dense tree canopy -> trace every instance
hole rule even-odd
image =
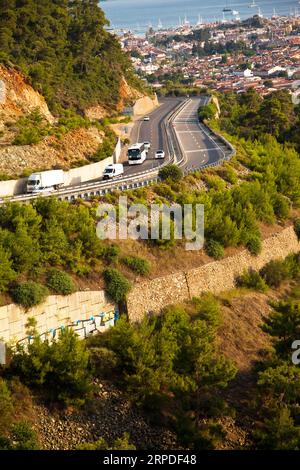
[[[103,12],[99,6],[98,0],[1,0],[0,7],[0,59],[8,61],[19,66],[32,82],[35,88],[42,92],[53,110],[58,110],[60,105],[80,108],[100,102],[106,106],[115,106],[119,98],[119,88],[121,77],[124,76],[129,82],[135,80],[132,72],[130,59],[122,51],[117,39],[104,29],[108,24]]]
[[[250,89],[245,93],[238,95],[232,93],[220,95],[222,111],[222,117],[220,121],[221,129],[240,137],[254,139],[260,139],[267,134],[271,135],[281,142],[285,142],[289,140],[299,146],[300,111],[299,106],[294,108],[289,92],[285,90],[280,90],[272,93],[263,98],[253,89]]]

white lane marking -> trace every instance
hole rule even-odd
[[[196,130],[190,131],[192,130],[188,130],[186,131],[175,131],[179,134],[190,134],[197,133],[198,135],[199,131],[200,130]]]
[[[199,122],[199,126],[201,130],[212,142],[216,147],[216,149],[218,149],[224,156],[225,158],[225,153],[224,151],[215,141],[208,133],[209,132],[205,131],[201,124]]]
[[[206,149],[202,149],[198,148],[200,149],[190,150],[186,150],[185,153],[192,153],[207,152],[215,150],[218,150],[215,148]]]

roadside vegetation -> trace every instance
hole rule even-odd
[[[0,370],[0,426],[0,441],[3,448],[11,448],[15,433],[10,384],[21,380],[22,387],[52,406],[71,406],[81,409],[92,404],[95,390],[94,376],[99,381],[108,379],[123,392],[132,406],[138,406],[141,413],[146,415],[154,425],[159,421],[161,425],[176,434],[181,445],[190,448],[214,448],[221,440],[223,433],[215,421],[216,417],[228,414],[230,410],[224,399],[214,400],[218,391],[226,388],[229,381],[235,376],[236,370],[232,363],[219,353],[216,341],[216,335],[221,322],[219,303],[209,294],[194,300],[187,307],[169,306],[164,309],[161,317],[150,317],[135,325],[129,323],[125,317],[121,318],[115,327],[104,333],[85,341],[80,339],[69,329],[63,329],[58,338],[42,341],[36,329],[36,323],[31,319],[26,327],[31,337],[30,344],[19,344],[12,353],[8,365]],[[102,439],[89,443],[83,443],[78,448],[88,450],[109,448],[134,449],[127,434],[110,445]],[[38,445],[32,435],[32,442],[25,444],[31,449]]]
[[[221,100],[221,117],[218,121],[210,115],[210,124],[223,132],[237,129],[236,134],[229,137],[238,150],[233,160],[217,168],[209,169],[183,177],[181,170],[173,165],[167,165],[160,172],[161,182],[150,187],[126,191],[129,203],[155,204],[205,204],[205,250],[208,255],[216,259],[224,258],[229,247],[246,247],[254,257],[260,253],[262,240],[262,227],[294,222],[295,231],[299,237],[300,169],[300,159],[297,151],[296,132],[298,128],[298,109],[289,104],[285,92],[265,98],[266,104],[251,91],[238,97],[224,95]],[[51,199],[38,200],[27,206],[7,203],[0,207],[0,238],[1,264],[0,288],[2,293],[9,293],[15,301],[28,308],[44,298],[42,285],[46,285],[50,292],[72,292],[78,278],[88,280],[96,275],[101,277],[106,272],[103,282],[113,298],[122,301],[128,292],[134,275],[145,276],[151,274],[153,256],[157,259],[162,255],[167,259],[169,250],[182,249],[182,241],[177,241],[174,236],[174,224],[171,224],[171,239],[167,240],[136,241],[129,253],[126,246],[117,242],[113,245],[98,239],[96,233],[98,197],[90,203],[77,202],[71,205]],[[53,268],[65,272],[72,276],[72,289],[49,281],[49,271]],[[261,121],[261,126],[268,126],[263,117],[264,109],[274,108],[271,128],[267,127],[256,130],[257,123]],[[69,113],[59,125],[69,129],[77,125],[78,119]],[[120,193],[115,191],[99,199],[108,203],[117,204]],[[119,291],[113,287],[115,283],[122,285]],[[102,152],[111,151],[108,143]],[[34,113],[32,119],[39,121],[38,115]],[[285,130],[281,135],[275,129]],[[289,142],[282,143],[285,135]],[[95,159],[104,157],[101,152]],[[251,108],[251,116],[245,112]],[[278,117],[274,111],[279,107]]]
[[[175,435],[179,446],[192,450],[215,449],[223,448],[228,438],[226,420],[235,420],[236,414],[243,413],[243,425],[247,431],[247,441],[240,449],[298,449],[300,445],[298,367],[291,362],[292,350],[291,346],[299,329],[300,307],[299,253],[274,262],[288,267],[289,275],[281,279],[274,289],[282,289],[279,300],[269,300],[270,314],[262,319],[261,329],[267,335],[269,347],[261,354],[249,373],[253,376],[250,395],[248,389],[239,391],[238,402],[234,392],[238,378],[236,364],[220,351],[220,331],[223,326],[222,299],[207,293],[184,304],[166,306],[159,316],[147,316],[138,324],[129,323],[123,315],[115,326],[104,333],[82,340],[70,329],[63,329],[60,335],[53,340],[42,340],[37,331],[35,321],[29,320],[27,330],[31,338],[30,344],[19,344],[16,349],[11,351],[8,364],[0,370],[0,449],[36,449],[41,447],[31,422],[25,416],[36,399],[57,412],[71,407],[76,413],[95,412],[101,403],[96,400],[98,383],[107,383],[121,391],[131,407],[138,408],[150,425],[162,427]],[[139,442],[132,440],[130,433],[126,433],[110,440],[98,438],[93,441],[84,441],[75,448],[82,450],[118,449],[122,450],[139,448]],[[251,281],[246,284],[248,291],[257,290],[264,294],[275,285],[268,277],[268,284],[262,275],[272,272],[269,262],[259,274],[250,273]],[[19,396],[23,396],[21,414]],[[242,399],[243,406],[238,405]]]

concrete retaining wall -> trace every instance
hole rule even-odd
[[[86,165],[76,168],[64,172],[65,176],[65,186],[78,185],[82,183],[90,181],[102,177],[103,171],[106,166],[116,161],[119,161],[114,159],[119,158],[121,150],[121,142],[118,140],[113,156],[99,162],[92,164]],[[27,178],[21,178],[23,179],[16,180],[0,181],[0,197],[7,197],[26,193],[26,186]]]
[[[110,302],[107,298],[104,291],[81,291],[68,296],[49,296],[44,304],[42,304],[25,312],[23,308],[13,304],[0,307],[0,340],[13,343],[25,337],[26,335],[25,326],[28,318],[32,317],[36,319],[38,331],[41,333],[67,325],[78,320],[85,320],[102,312],[107,312],[115,309],[115,305]]]
[[[261,268],[272,259],[284,258],[288,255],[300,251],[300,245],[295,234],[293,227],[289,227],[263,241],[261,253],[256,257],[252,256],[248,250],[244,250],[233,256],[228,257],[222,260],[206,264],[198,268],[185,272],[181,272],[140,284],[135,285],[128,297],[127,305],[129,318],[132,321],[140,321],[144,315],[150,312],[158,314],[164,306],[174,303],[182,302],[207,291],[218,293],[233,288],[235,285],[236,276],[241,274],[246,269],[252,268],[257,270]]]
[[[127,304],[129,319],[134,322],[139,321],[149,312],[159,314],[162,308],[169,304],[182,302],[207,291],[218,293],[233,288],[235,284],[235,278],[246,269],[252,268],[257,270],[261,268],[272,259],[284,258],[288,255],[300,251],[300,245],[295,234],[293,227],[289,227],[263,241],[262,250],[259,256],[255,257],[245,250],[219,261],[212,262],[186,272],[180,272],[161,278],[154,279],[134,286],[128,297]],[[69,296],[49,296],[45,303],[26,312],[21,308],[13,304],[0,307],[0,340],[15,342],[25,337],[25,325],[29,317],[34,317],[37,321],[38,329],[40,333],[66,325],[78,320],[85,320],[100,313],[115,310],[116,306],[107,299],[104,291],[86,291],[75,293]]]
[[[101,161],[93,164],[87,165],[69,170],[69,171],[65,172],[65,186],[74,186],[79,185],[82,183],[102,177],[104,168],[110,164],[114,162],[113,156]]]

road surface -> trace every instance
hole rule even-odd
[[[192,98],[177,116],[173,122],[173,127],[185,158],[184,168],[198,168],[207,164],[215,163],[222,159],[228,155],[228,148],[217,139],[208,128],[199,122],[198,114],[198,110],[201,105],[206,105],[208,101],[208,97]]]

